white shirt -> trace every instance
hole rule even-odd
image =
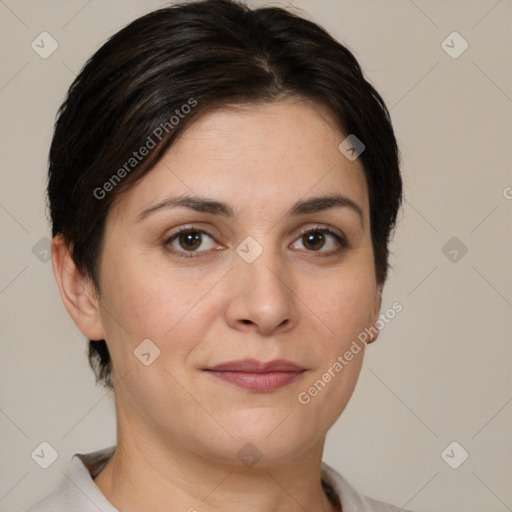
[[[59,488],[54,492],[25,511],[26,512],[119,512],[104,496],[93,480],[101,471],[115,452],[115,445],[101,450],[85,454],[77,453],[73,455],[69,469]],[[342,508],[342,512],[411,512],[386,503],[362,496],[338,473],[326,464],[322,462],[321,473],[322,481],[333,489],[335,495],[334,499],[338,498]]]

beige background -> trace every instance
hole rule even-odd
[[[512,509],[512,337],[510,327],[512,308],[512,151],[511,0],[490,0],[296,0],[292,3],[350,47],[390,108],[402,152],[406,202],[392,248],[394,268],[384,292],[383,312],[396,300],[404,309],[382,332],[379,341],[368,349],[362,375],[350,404],[328,436],[324,460],[338,470],[361,492],[418,511],[504,512]],[[115,443],[115,420],[112,394],[96,386],[85,355],[86,342],[64,310],[49,262],[43,263],[32,251],[42,238],[50,233],[44,210],[47,154],[56,111],[77,71],[105,39],[134,18],[162,5],[160,1],[124,0],[1,0],[1,150],[0,225],[2,245],[0,272],[1,354],[0,393],[0,511],[18,512],[54,489],[63,477],[73,453],[92,451]],[[32,460],[31,453],[44,440],[60,453],[55,463],[44,471]],[[43,31],[49,32],[60,46],[47,60],[31,49],[31,42]],[[440,43],[457,30],[470,46],[457,59],[448,56]],[[458,469],[452,469],[440,455],[455,440],[470,454]],[[441,249],[454,236],[469,249],[453,263]],[[460,41],[447,39],[452,52],[461,48]],[[460,455],[459,448],[450,453],[452,464]]]

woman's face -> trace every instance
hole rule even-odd
[[[323,445],[325,433],[343,411],[353,391],[362,363],[362,349],[340,372],[332,369],[362,331],[375,323],[380,307],[370,233],[368,191],[360,162],[347,159],[337,148],[345,137],[336,130],[326,111],[306,101],[287,102],[212,111],[192,124],[152,170],[134,187],[126,193],[109,214],[100,266],[100,324],[113,361],[118,420],[122,433],[154,447],[184,450],[210,460],[237,461],[242,453],[262,457],[260,465],[292,460]],[[330,370],[331,380],[321,377]]]

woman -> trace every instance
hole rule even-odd
[[[361,369],[365,345],[378,337],[377,322],[388,265],[388,244],[402,196],[397,145],[387,110],[376,90],[365,80],[353,55],[320,27],[277,7],[252,10],[230,0],[189,2],[150,13],[118,32],[90,59],[73,84],[59,114],[50,153],[48,195],[52,224],[52,262],[63,302],[80,331],[89,339],[89,359],[99,382],[115,391],[118,445],[89,454],[76,454],[61,488],[29,511],[89,511],[232,510],[391,511],[399,508],[361,496],[343,477],[321,461],[326,433],[346,407]]]

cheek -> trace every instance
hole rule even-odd
[[[105,274],[103,300],[106,308],[111,307],[112,311],[117,316],[118,324],[122,324],[134,339],[139,337],[160,339],[190,308],[197,293],[186,279],[180,278],[180,274],[171,276],[164,273],[150,262],[135,258],[120,258],[104,263]],[[107,322],[115,331],[120,327],[107,318]]]
[[[328,339],[331,339],[333,344],[339,347],[349,342],[363,330],[370,325],[375,304],[376,296],[376,290],[374,277],[371,271],[366,269],[347,269],[325,280],[313,291],[305,289],[302,297],[304,302],[318,317],[324,323],[329,334]]]
[[[149,263],[145,261],[120,257],[113,261],[105,261],[102,299],[103,311],[102,320],[109,349],[121,372],[137,363],[132,353],[146,339],[151,340],[160,350],[159,362],[166,361],[166,368],[179,363],[197,345],[207,324],[206,316],[213,313],[213,308],[207,296],[209,291],[220,279],[216,272],[197,274],[184,270],[171,269]],[[207,304],[211,305],[205,310]]]
[[[355,388],[362,366],[365,348],[363,343],[357,340],[358,335],[369,326],[374,304],[375,291],[371,274],[354,274],[353,276],[325,281],[323,292],[308,295],[304,301],[316,315],[310,316],[313,322],[317,316],[318,332],[328,332],[328,336],[318,336],[315,345],[310,346],[312,352],[319,363],[314,371],[297,393],[296,402],[306,416],[305,421],[324,429],[330,428],[345,408]],[[323,329],[320,323],[328,326]]]
[[[306,394],[303,401],[299,400],[299,404],[314,402],[313,408],[324,409],[317,412],[326,422],[333,421],[344,408],[354,389],[361,369],[365,349],[364,344],[356,338],[370,326],[376,299],[375,281],[372,266],[358,265],[352,267],[348,266],[330,279],[325,279],[315,293],[304,291],[304,302],[314,314],[310,317],[318,326],[317,332],[324,332],[328,335],[317,337],[316,344],[310,347],[319,363],[306,388],[302,389]]]
[[[187,357],[200,341],[205,324],[197,318],[197,312],[202,311],[203,298],[211,287],[211,279],[195,280],[183,273],[174,272],[165,274],[161,269],[141,262],[129,261],[120,257],[115,263],[105,265],[105,277],[102,298],[104,309],[102,319],[116,379],[122,379],[118,399],[122,402],[127,400],[147,417],[161,417],[162,422],[169,421],[168,412],[182,407],[188,398],[181,385],[187,370]],[[197,408],[190,407],[189,413],[183,415],[189,421],[199,421]]]

